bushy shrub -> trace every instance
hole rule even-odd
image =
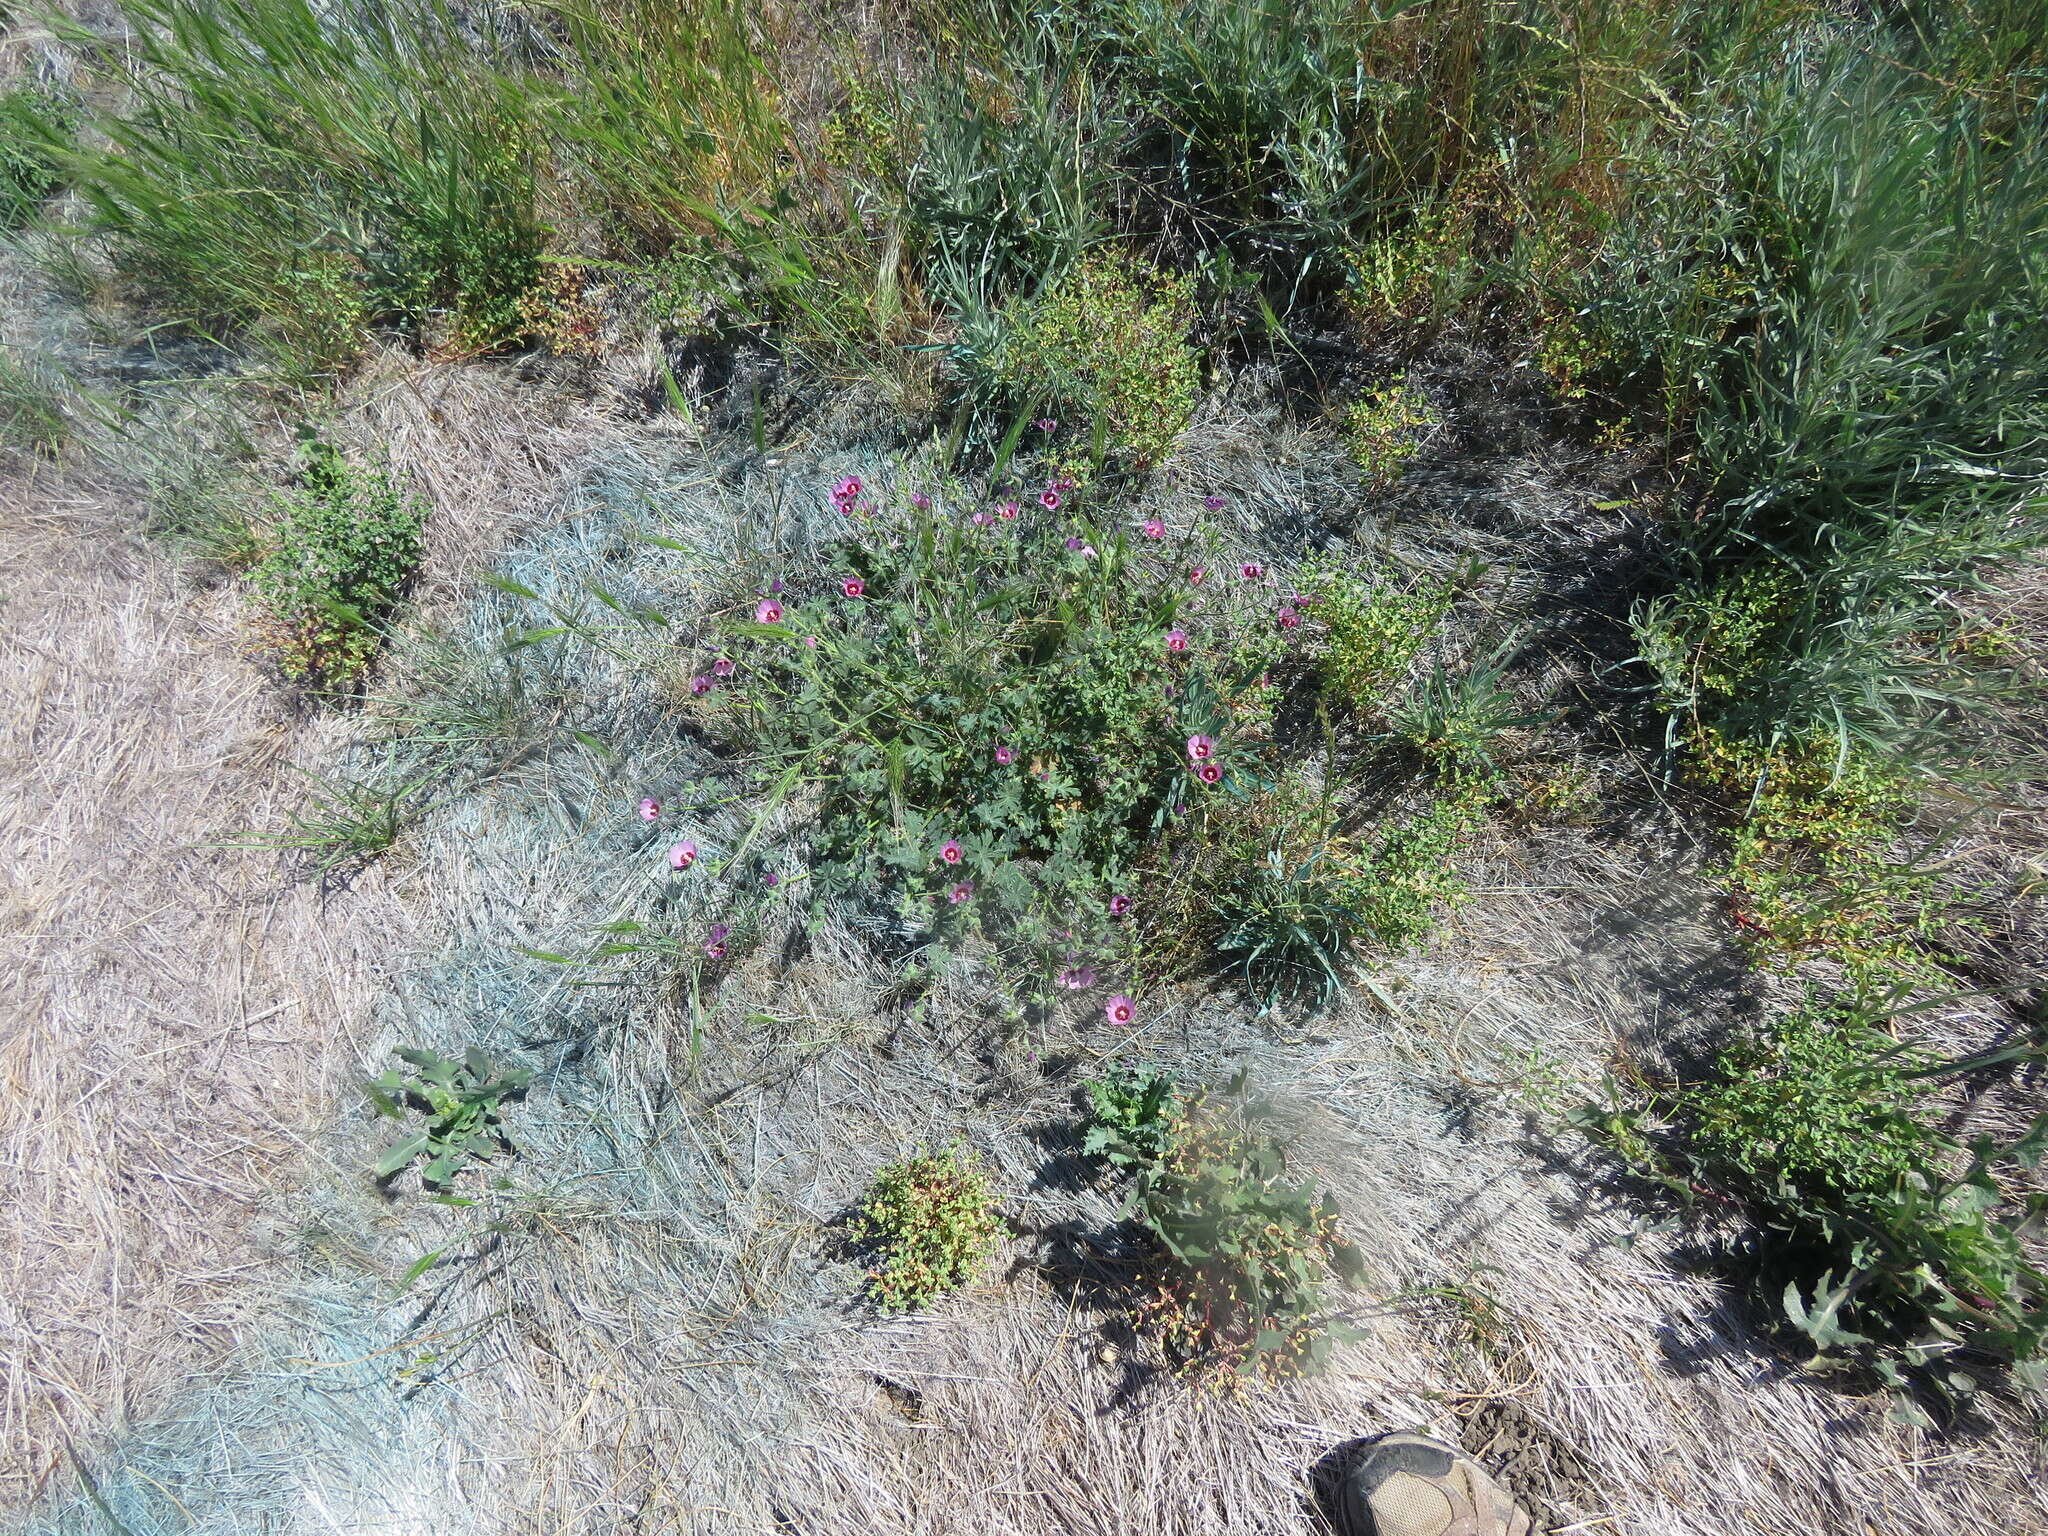
[[[37,85],[17,85],[0,93],[0,230],[14,227],[33,215],[38,205],[59,189],[65,178],[60,156],[71,144],[75,126],[73,108],[57,95]]]
[[[880,1251],[881,1263],[869,1275],[870,1294],[884,1314],[916,1309],[972,1281],[994,1254],[1001,1232],[1001,1220],[986,1172],[957,1145],[940,1154],[922,1153],[881,1169],[850,1231]]]
[[[2048,1121],[2005,1146],[1983,1137],[1963,1147],[1937,1128],[1923,1099],[1933,1079],[1985,1064],[1972,1061],[1933,1064],[1903,1048],[1858,1012],[1814,1002],[1728,1048],[1705,1081],[1654,1095],[1649,1102],[1588,1112],[1581,1123],[1691,1204],[1704,1197],[1747,1218],[1758,1235],[1758,1283],[1823,1356],[1867,1367],[1902,1394],[1901,1411],[1915,1416],[1908,1389],[1954,1402],[1978,1388],[1977,1372],[2011,1366],[2022,1384],[2048,1385],[2048,1279],[2029,1255],[2028,1236],[2048,1213],[2048,1195],[2014,1192],[2006,1170],[2038,1167],[2048,1144]]]
[[[1194,409],[1201,381],[1198,355],[1186,339],[1195,318],[1190,280],[1151,269],[1132,257],[1105,254],[1083,260],[1013,312],[1001,355],[1000,382],[1018,400],[1039,403],[1053,417],[1075,421],[1093,433],[1096,448],[1141,467],[1157,462],[1170,450]]]
[[[1327,632],[1319,662],[1325,685],[1348,705],[1366,715],[1379,715],[1450,609],[1455,590],[1449,582],[1421,579],[1403,584],[1367,581],[1332,563],[1310,568],[1305,579],[1313,599],[1311,611]]]
[[[394,484],[387,472],[353,466],[329,445],[313,443],[298,487],[275,498],[275,543],[251,575],[260,608],[259,637],[288,679],[327,689],[347,689],[361,679],[381,640],[381,626],[411,582],[422,553],[426,505]]]
[[[1333,1341],[1327,1289],[1332,1280],[1357,1281],[1363,1260],[1342,1235],[1335,1199],[1290,1176],[1283,1140],[1257,1127],[1255,1110],[1242,1104],[1242,1078],[1223,1096],[1180,1097],[1159,1073],[1115,1075],[1088,1088],[1095,1112],[1086,1145],[1134,1177],[1129,1209],[1158,1248],[1158,1294],[1141,1316],[1188,1370],[1290,1374],[1324,1361]]]
[[[1353,458],[1365,472],[1368,482],[1378,488],[1396,481],[1426,434],[1440,423],[1440,418],[1426,398],[1400,381],[1389,386],[1364,393],[1348,407],[1345,418],[1345,441]]]

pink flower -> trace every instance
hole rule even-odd
[[[1061,503],[1061,498],[1058,492],[1049,488],[1040,493],[1038,500],[1041,506],[1048,510],[1056,510]]]
[[[691,693],[696,696],[701,696],[710,692],[716,686],[710,677],[700,675],[692,679],[691,686]]]
[[[1191,762],[1198,763],[1210,760],[1214,756],[1215,744],[1213,739],[1204,734],[1197,733],[1189,736],[1186,741],[1186,751]]]
[[[1240,567],[1240,576],[1246,580],[1259,580],[1264,574],[1263,567],[1256,562],[1245,562]]]
[[[940,849],[940,857],[942,861],[950,865],[958,865],[964,857],[964,851],[957,839],[949,839]]]
[[[819,642],[816,636],[805,636],[805,644],[806,648],[814,650],[818,648]]]
[[[832,494],[834,500],[843,504],[849,504],[859,499],[864,489],[863,482],[856,476],[848,475],[835,484]]]
[[[704,947],[707,955],[713,958],[723,958],[727,952],[726,942],[730,932],[729,924],[717,923],[710,930],[708,939]]]
[[[1047,417],[1038,419],[1035,424],[1041,432],[1050,433],[1056,430],[1058,426],[1058,420]]]
[[[1013,762],[1016,754],[1013,748],[1006,746],[997,747],[994,757],[998,765],[1007,766]]]
[[[762,877],[763,884],[767,887],[772,889],[779,885],[779,875],[773,871],[764,871]]]
[[[1165,637],[1165,643],[1167,651],[1176,653],[1185,652],[1188,648],[1189,642],[1185,631],[1179,628],[1175,628],[1168,631]]]
[[[661,805],[658,799],[649,797],[641,799],[638,803],[638,813],[643,820],[650,822],[658,820],[661,812]]]
[[[1301,622],[1301,616],[1293,607],[1284,607],[1279,610],[1278,617],[1278,625],[1283,629],[1291,629],[1299,626]]]
[[[924,492],[913,493],[910,499],[913,507],[920,512],[928,512],[932,505],[932,499]]]
[[[984,511],[977,511],[972,516],[970,520],[975,527],[991,527],[995,519],[988,513]]]
[[[680,871],[688,869],[697,860],[698,850],[693,841],[684,840],[676,843],[669,848],[667,858],[672,868]]]
[[[1071,990],[1086,990],[1096,985],[1097,977],[1093,967],[1082,966],[1063,969],[1056,978],[1057,984]]]
[[[1005,501],[999,506],[997,515],[1003,520],[1013,520],[1020,514],[1018,504],[1014,501]]]
[[[1145,537],[1156,540],[1164,537],[1166,530],[1163,521],[1155,517],[1146,519],[1140,526],[1142,532]]]
[[[734,673],[736,664],[731,658],[721,657],[715,661],[712,670],[714,675],[721,678],[730,677]]]
[[[1109,898],[1108,909],[1111,916],[1121,916],[1127,914],[1131,909],[1133,904],[1131,898],[1123,894],[1115,894]]]
[[[960,882],[951,888],[948,893],[948,902],[955,905],[963,903],[970,899],[973,893],[973,882]]]
[[[1078,536],[1069,536],[1065,541],[1065,547],[1070,551],[1078,552],[1083,551],[1086,547],[1085,541]]]
[[[1219,764],[1211,761],[1202,763],[1196,770],[1197,776],[1204,784],[1213,784],[1219,782],[1222,776],[1222,770]]]
[[[772,598],[765,598],[756,606],[755,619],[757,623],[766,624],[780,623],[784,613],[783,604]]]
[[[1207,574],[1203,567],[1195,567],[1190,570],[1188,579],[1191,585],[1200,585]]]
[[[1117,994],[1108,999],[1104,1007],[1105,1016],[1111,1024],[1120,1026],[1129,1024],[1135,1019],[1135,1010],[1131,999],[1122,994]]]
[[[863,596],[865,591],[864,581],[856,577],[844,579],[841,583],[841,588],[843,595],[849,598],[858,598]]]

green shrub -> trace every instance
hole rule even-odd
[[[882,1168],[851,1229],[856,1238],[875,1245],[882,1261],[869,1275],[869,1292],[884,1314],[916,1309],[971,1282],[994,1255],[1003,1225],[986,1172],[957,1145],[940,1154],[923,1153]]]
[[[484,1054],[472,1047],[457,1061],[423,1049],[401,1048],[395,1053],[414,1070],[402,1073],[395,1068],[368,1086],[369,1095],[380,1115],[402,1122],[408,1110],[427,1116],[427,1125],[391,1146],[379,1159],[373,1172],[380,1181],[391,1179],[422,1158],[421,1183],[430,1190],[446,1192],[469,1161],[488,1161],[494,1150],[513,1150],[499,1123],[503,1103],[522,1094],[534,1075],[529,1069],[498,1070]]]
[[[71,146],[75,113],[70,105],[46,89],[33,85],[17,85],[0,93],[0,230],[13,228],[32,216],[40,204],[65,184],[61,153]]]
[[[1332,1279],[1355,1281],[1362,1275],[1362,1258],[1342,1237],[1335,1199],[1290,1176],[1284,1142],[1257,1127],[1251,1112],[1231,1100],[1244,1091],[1241,1078],[1223,1099],[1204,1095],[1168,1108],[1158,1074],[1144,1074],[1090,1087],[1097,1110],[1087,1141],[1089,1149],[1134,1175],[1130,1209],[1157,1247],[1157,1296],[1141,1315],[1189,1370],[1288,1374],[1324,1361],[1335,1335],[1329,1325],[1327,1287]]]
[[[1312,597],[1312,613],[1327,630],[1319,666],[1326,688],[1362,714],[1377,715],[1449,612],[1455,588],[1446,581],[1416,580],[1404,585],[1365,582],[1337,565],[1312,566],[1304,578]]]
[[[348,689],[360,679],[379,645],[382,625],[413,578],[423,549],[424,503],[395,486],[387,472],[353,467],[333,448],[316,442],[309,450],[300,486],[276,498],[274,547],[251,576],[260,609],[259,636],[288,679],[328,689]]]
[[[1500,782],[1503,770],[1496,754],[1497,745],[1510,733],[1535,723],[1543,717],[1521,708],[1503,679],[1517,644],[1512,639],[1462,672],[1436,667],[1386,712],[1391,733],[1416,751],[1429,766],[1453,785],[1479,791]]]
[[[1084,423],[1093,431],[1097,448],[1142,467],[1157,462],[1171,449],[1194,409],[1201,382],[1199,357],[1186,338],[1195,318],[1190,280],[1154,271],[1130,256],[1100,255],[1082,261],[1038,295],[1013,310],[1001,355],[1000,382],[1016,399],[1040,404],[1054,416]]]
[[[2006,1146],[1984,1137],[1965,1147],[1935,1127],[1925,1096],[1933,1079],[1982,1067],[1998,1058],[1933,1064],[1896,1043],[1856,1011],[1813,1003],[1729,1047],[1707,1079],[1636,1105],[1588,1112],[1581,1123],[1689,1203],[1705,1198],[1744,1215],[1758,1234],[1758,1284],[1823,1356],[1870,1369],[1901,1394],[1901,1410],[1913,1416],[1908,1388],[1954,1402],[1978,1388],[1973,1372],[2015,1366],[2020,1383],[2042,1385],[2048,1352],[2048,1279],[2029,1255],[2028,1236],[2048,1214],[2048,1195],[2014,1192],[2008,1170],[2037,1167],[2048,1146],[2048,1119]]]
[[[1368,482],[1378,488],[1396,481],[1428,432],[1439,426],[1441,419],[1426,398],[1399,381],[1387,387],[1366,392],[1351,404],[1345,416],[1345,440],[1353,458],[1365,472]]]

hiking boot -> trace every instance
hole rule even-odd
[[[1396,1432],[1373,1439],[1335,1489],[1335,1513],[1339,1536],[1532,1536],[1533,1521],[1473,1460],[1446,1444],[1415,1433]]]

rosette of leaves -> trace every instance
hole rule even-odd
[[[379,1182],[388,1181],[422,1159],[421,1182],[429,1190],[446,1191],[467,1163],[487,1161],[497,1152],[514,1150],[502,1128],[500,1113],[503,1103],[522,1094],[533,1078],[531,1069],[498,1069],[484,1053],[470,1046],[458,1060],[417,1048],[401,1048],[394,1053],[413,1069],[406,1073],[394,1068],[368,1085],[369,1096],[381,1116],[403,1123],[413,1115],[424,1115],[427,1123],[387,1148],[373,1169]]]

